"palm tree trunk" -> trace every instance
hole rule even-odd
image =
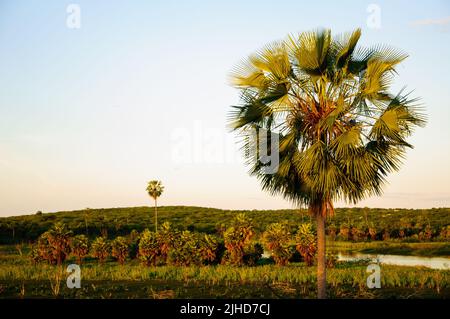
[[[62,263],[62,258],[61,253],[62,252],[58,251],[57,256],[57,265],[61,265]]]
[[[317,244],[318,252],[317,261],[318,259],[317,277],[318,299],[326,299],[326,248],[325,225],[325,218],[326,218],[323,214],[321,210],[316,212],[317,230]]]
[[[155,212],[155,232],[157,232],[157,201],[155,198],[155,208],[154,206]]]

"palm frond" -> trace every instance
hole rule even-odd
[[[426,118],[423,108],[410,94],[392,94],[389,89],[396,74],[396,66],[408,56],[404,52],[385,45],[379,45],[366,48],[358,46],[361,29],[339,36],[332,36],[330,30],[317,30],[289,36],[285,41],[274,42],[253,54],[233,72],[234,85],[241,91],[241,105],[233,106],[228,118],[231,128],[239,132],[249,172],[260,180],[263,189],[274,195],[280,195],[296,204],[322,207],[331,213],[333,200],[342,199],[354,203],[368,196],[380,195],[388,174],[399,169],[408,148],[413,146],[406,141],[415,128],[425,126]],[[264,165],[257,155],[260,140],[254,134],[262,128],[279,138],[279,170],[272,174],[264,174]]]

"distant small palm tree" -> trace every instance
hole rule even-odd
[[[152,197],[154,201],[155,205],[155,231],[157,231],[157,198],[160,197],[164,190],[164,186],[162,185],[161,181],[153,180],[148,182],[148,185],[146,189],[150,197]]]

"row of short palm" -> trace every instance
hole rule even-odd
[[[99,263],[103,263],[111,257],[123,265],[127,260],[138,258],[144,265],[155,265],[163,262],[178,265],[202,264],[214,261],[218,245],[217,241],[212,235],[195,233],[188,231],[172,231],[168,223],[163,224],[159,232],[153,232],[146,229],[141,234],[133,230],[127,237],[119,236],[112,240],[100,236],[91,241],[84,235],[73,235],[63,224],[57,223],[51,229],[40,236],[31,251],[31,257],[34,262],[47,262],[51,264],[61,264],[68,258],[72,256],[76,258],[78,264],[81,264],[86,257],[92,257],[97,259]]]
[[[95,257],[101,264],[111,257],[122,264],[131,259],[139,259],[145,266],[166,264],[180,266],[213,264],[246,265],[255,265],[262,257],[265,247],[277,265],[285,265],[291,260],[297,251],[308,265],[312,265],[315,259],[316,249],[316,241],[315,234],[310,224],[301,224],[295,235],[291,233],[287,224],[277,223],[269,225],[264,233],[259,238],[262,244],[255,240],[256,235],[251,220],[244,214],[239,214],[228,228],[222,233],[222,237],[201,233],[196,233],[185,230],[181,231],[172,229],[169,223],[164,223],[156,233],[147,229],[140,233],[133,231],[126,237],[120,236],[111,241],[103,237],[97,237],[91,243],[85,235],[73,235],[63,224],[57,223],[48,231],[41,235],[31,251],[31,257],[34,262],[47,262],[51,264],[61,264],[71,256],[75,257],[80,265],[85,257]]]

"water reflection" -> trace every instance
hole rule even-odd
[[[409,256],[394,255],[380,254],[361,254],[363,253],[338,252],[337,256],[339,261],[354,261],[366,259],[370,259],[374,262],[378,262],[384,264],[396,265],[405,266],[422,266],[434,269],[450,270],[450,258],[440,257],[431,257]]]

